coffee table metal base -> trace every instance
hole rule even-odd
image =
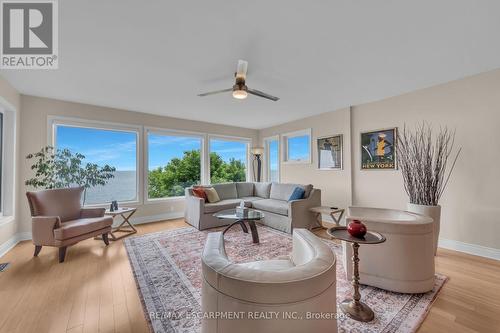
[[[230,228],[232,228],[234,225],[239,224],[242,229],[244,233],[248,233],[248,229],[244,222],[247,222],[249,225],[252,236],[253,243],[259,243],[259,238],[255,221],[251,220],[245,221],[246,220],[237,220],[229,225],[223,232],[224,235]]]
[[[364,303],[359,301],[357,302],[352,299],[345,299],[340,305],[341,309],[346,315],[355,320],[365,322],[371,322],[374,318],[374,313],[369,306]]]

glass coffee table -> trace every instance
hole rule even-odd
[[[216,217],[220,219],[234,220],[223,232],[224,235],[229,229],[238,224],[242,229],[244,233],[248,233],[248,229],[245,222],[249,225],[251,231],[253,243],[259,243],[259,238],[257,229],[255,221],[263,219],[265,215],[261,212],[256,210],[249,210],[248,213],[244,216],[236,214],[236,209],[229,209],[217,213],[212,216]]]

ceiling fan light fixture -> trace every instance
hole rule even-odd
[[[246,99],[248,96],[248,94],[246,90],[233,90],[232,94],[234,98],[239,99]]]
[[[237,69],[235,73],[235,83],[232,88],[219,90],[199,94],[197,95],[201,97],[218,94],[227,92],[232,91],[232,96],[236,99],[243,100],[247,98],[249,94],[262,98],[263,98],[277,102],[279,98],[255,89],[249,89],[246,84],[246,76],[247,72],[248,62],[239,59]]]

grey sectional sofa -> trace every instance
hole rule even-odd
[[[218,219],[212,215],[226,209],[236,208],[242,200],[247,207],[263,211],[265,216],[262,223],[273,228],[289,233],[295,228],[311,228],[317,226],[317,221],[314,214],[310,212],[309,208],[321,205],[321,191],[310,185],[271,183],[238,182],[234,183],[217,184],[211,185],[217,192],[221,201],[214,203],[205,203],[204,200],[193,195],[192,188],[186,188],[185,193],[186,200],[185,217],[186,222],[200,230],[226,225],[231,221]],[[294,190],[297,186],[302,187],[305,191],[304,199],[287,201]]]

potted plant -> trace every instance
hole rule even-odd
[[[451,165],[449,165],[454,146],[455,132],[450,130],[446,127],[441,127],[438,132],[434,133],[432,127],[427,123],[423,122],[415,127],[414,131],[408,130],[405,125],[403,130],[398,133],[397,157],[403,178],[405,190],[409,197],[409,202],[407,206],[408,211],[431,217],[434,221],[434,253],[436,254],[440,228],[441,207],[439,201],[447,185],[462,148],[457,150]]]
[[[35,173],[33,177],[25,181],[25,185],[35,188],[51,189],[56,188],[65,188],[75,186],[84,186],[83,205],[85,204],[87,189],[97,186],[102,186],[106,184],[108,180],[114,177],[115,168],[108,165],[102,166],[92,163],[83,164],[85,156],[79,153],[73,154],[70,150],[66,149],[56,151],[52,146],[45,146],[40,151],[26,156],[26,160],[34,160],[31,168]]]

